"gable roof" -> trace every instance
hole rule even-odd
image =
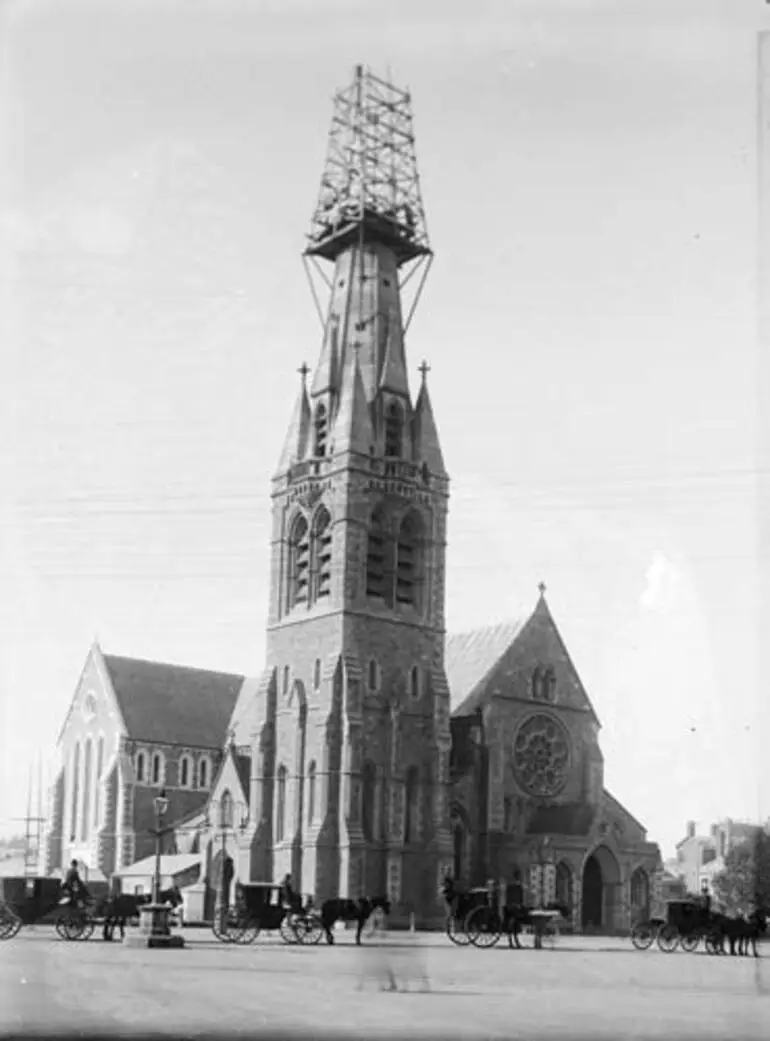
[[[445,669],[450,691],[451,710],[453,715],[468,715],[478,707],[474,695],[483,693],[483,682],[504,654],[512,645],[525,626],[529,618],[525,618],[447,636],[445,647]]]
[[[110,655],[102,655],[129,735],[133,739],[186,746],[222,748],[244,676],[214,672],[181,666]]]

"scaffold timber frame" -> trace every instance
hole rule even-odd
[[[318,260],[334,261],[341,251],[376,240],[393,250],[399,270],[399,285],[402,290],[415,275],[421,275],[404,327],[406,331],[416,308],[432,259],[415,149],[411,95],[359,65],[355,69],[352,85],[334,95],[334,110],[318,200],[313,214],[303,261],[322,325],[326,320],[309,268],[310,262],[329,288],[333,285]]]

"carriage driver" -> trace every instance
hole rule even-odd
[[[282,905],[292,911],[294,910],[297,902],[297,897],[293,889],[291,874],[287,873],[284,877],[280,889],[280,896]]]
[[[69,898],[68,904],[72,907],[77,907],[81,901],[82,896],[85,892],[86,888],[79,874],[77,860],[73,859],[67,871],[62,887],[62,891],[68,894]]]

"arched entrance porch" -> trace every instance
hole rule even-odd
[[[621,874],[617,859],[607,846],[600,845],[587,857],[583,867],[581,894],[581,925],[584,932],[592,932],[613,933],[618,927],[618,917],[622,910],[620,906]]]

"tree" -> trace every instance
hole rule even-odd
[[[732,849],[725,859],[725,867],[714,879],[714,889],[717,900],[724,906],[728,913],[738,913],[747,911],[757,903],[766,908],[770,908],[770,836],[759,828],[755,837],[739,844]]]

